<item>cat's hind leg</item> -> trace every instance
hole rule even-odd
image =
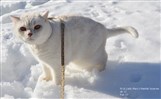
[[[93,57],[92,55],[90,59],[92,60],[88,61],[91,63],[91,66],[88,67],[92,68],[90,70],[96,69],[97,70],[101,72],[101,71],[105,70],[106,66],[106,61],[107,63],[108,56],[104,48],[103,46],[103,48],[99,50],[94,54],[93,53]]]
[[[95,69],[101,72],[101,71],[105,70],[106,66],[107,59],[108,57],[106,52],[103,48],[103,50],[99,51],[91,56],[87,58],[83,58],[80,60],[76,60],[72,62],[79,68],[82,69],[84,69],[91,72],[94,68]]]

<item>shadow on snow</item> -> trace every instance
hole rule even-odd
[[[95,91],[101,93],[107,94],[112,96],[125,98],[154,98],[152,99],[160,98],[160,87],[161,83],[160,80],[161,76],[160,75],[160,63],[150,63],[136,62],[132,62],[118,63],[113,61],[109,61],[107,67],[106,65],[106,70],[102,71],[103,72],[98,73],[97,78],[94,83],[95,84],[87,84],[79,83],[82,81],[77,80],[76,82],[72,82],[75,80],[67,81],[67,82],[70,86],[70,82],[78,87],[79,87]]]

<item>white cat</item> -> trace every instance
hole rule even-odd
[[[60,56],[61,48],[61,25],[60,18],[63,19],[65,26],[64,32],[65,36],[64,35],[65,41],[65,63],[67,66],[70,62],[76,65],[80,68],[90,71],[95,68],[96,69],[100,71],[105,69],[107,59],[107,55],[105,49],[106,39],[112,36],[123,33],[128,33],[135,37],[139,37],[137,32],[134,28],[130,27],[125,27],[110,29],[105,28],[103,25],[89,18],[80,16],[70,16],[54,18],[51,20],[48,19],[48,11],[43,14],[32,13],[28,13],[19,17],[15,16],[11,16],[12,21],[14,26],[15,34],[27,44],[30,50],[36,59],[42,64],[43,68],[43,73],[39,78],[39,80],[53,80],[56,84],[60,84],[61,73],[61,54]]]

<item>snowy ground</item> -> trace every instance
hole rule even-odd
[[[109,60],[107,63],[106,70],[102,72],[98,72],[94,71],[90,73],[86,71],[79,72],[74,70],[70,67],[67,68],[66,74],[65,99],[107,99],[118,98],[157,99],[161,98],[160,95],[161,94],[160,89],[161,82],[160,81],[161,78],[160,73],[160,53],[161,49],[160,42],[160,4],[159,0],[152,0],[146,1],[142,0],[132,1],[127,0],[123,2],[116,0],[107,1],[103,0],[94,1],[90,0],[82,0],[84,1],[76,0],[15,0],[14,2],[11,0],[2,0],[1,5],[0,3],[1,11],[0,18],[1,30],[0,34],[1,38],[0,45],[1,43],[1,70],[1,79],[0,81],[1,93],[0,97],[3,99],[24,98],[49,98],[53,99],[55,98],[59,98],[59,86],[55,86],[51,85],[51,82],[41,82],[36,85],[38,77],[41,73],[41,69],[40,64],[36,61],[22,42],[16,38],[12,33],[13,33],[11,21],[9,18],[10,15],[19,15],[27,11],[42,11],[49,10],[51,16],[55,15],[74,14],[89,17],[103,24],[108,28],[119,26],[125,26],[129,25],[135,27],[138,31],[140,35],[138,39],[135,39],[130,36],[125,34],[108,39],[107,42],[106,49],[109,56]]]

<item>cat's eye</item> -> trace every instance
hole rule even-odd
[[[34,25],[34,30],[37,30],[41,28],[41,25],[36,25],[35,27]]]
[[[21,32],[22,31],[26,31],[27,30],[26,27],[20,27]]]

